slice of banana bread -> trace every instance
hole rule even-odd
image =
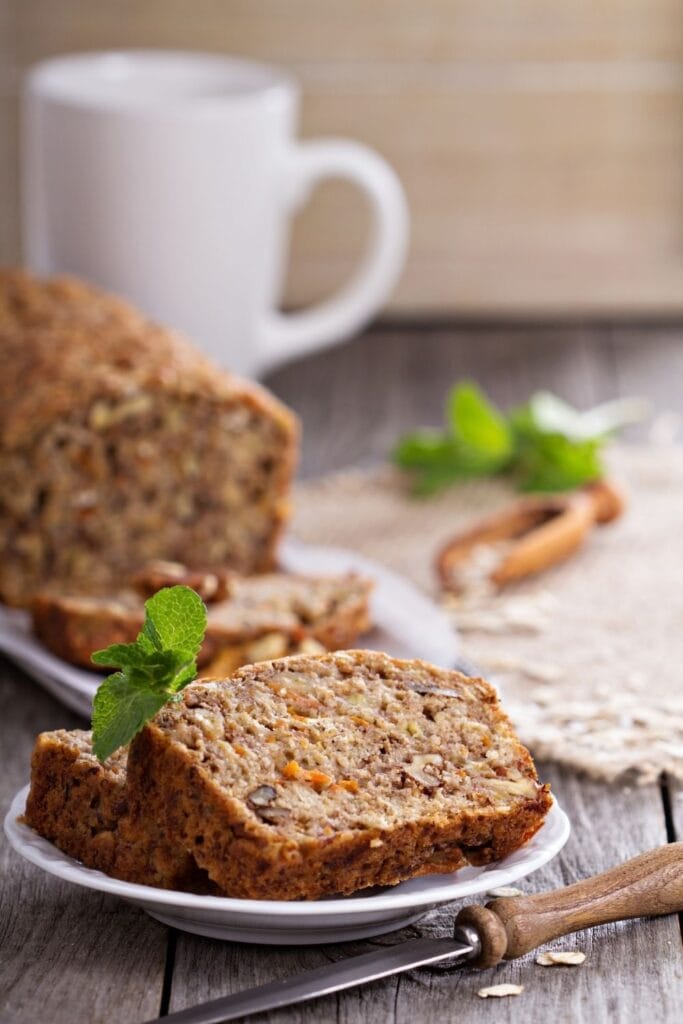
[[[313,640],[324,650],[350,646],[370,625],[368,602],[372,586],[370,581],[354,575],[335,577],[306,577],[275,573],[230,580],[230,595],[224,600],[208,604],[208,624],[199,660],[201,666],[218,657],[226,675],[241,665],[284,655]],[[32,604],[34,631],[49,649],[67,661],[92,668],[91,654],[113,643],[133,642],[144,621],[143,597],[134,591],[126,591],[113,598],[45,594],[37,597]]]
[[[223,372],[178,335],[151,322],[126,303],[72,278],[39,280],[19,271],[0,272],[0,600],[23,606],[49,582],[82,593],[107,593],[143,563],[156,558],[185,561],[189,566],[226,565],[244,574],[272,569],[276,542],[288,511],[288,494],[297,448],[298,428],[293,415],[262,388]]]
[[[180,703],[166,705],[131,743],[128,765],[129,799],[165,825],[168,836],[189,851],[221,889],[231,896],[276,899],[307,899],[395,883],[416,875],[452,871],[466,864],[481,864],[506,856],[527,841],[541,826],[552,801],[547,787],[539,785],[531,756],[518,740],[490,684],[417,661],[399,661],[377,652],[353,651],[317,656],[297,656],[242,668],[229,680],[200,681],[186,688]]]
[[[59,849],[90,867],[130,882],[202,893],[215,890],[204,871],[199,869],[192,855],[169,840],[154,819],[146,815],[133,817],[129,807],[126,788],[126,770],[127,750],[118,750],[103,766],[92,753],[90,732],[57,730],[40,734],[34,748],[31,767],[31,785],[25,812],[25,821],[40,834],[54,843]]]

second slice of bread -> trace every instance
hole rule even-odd
[[[169,839],[190,852],[218,886],[228,895],[264,899],[308,899],[395,883],[416,875],[454,871],[467,863],[482,864],[506,856],[530,838],[542,824],[552,801],[547,787],[539,785],[531,756],[519,741],[490,684],[416,661],[398,661],[378,652],[354,651],[318,656],[296,656],[241,669],[229,680],[199,681],[186,689],[180,702],[167,705],[132,743],[128,763],[129,798],[164,826]]]
[[[103,764],[93,755],[91,732],[57,730],[40,734],[33,750],[31,766],[31,785],[25,812],[26,822],[61,850],[89,867],[129,882],[203,893],[215,891],[205,873],[199,869],[193,857],[180,846],[170,841],[157,821],[146,813],[132,815],[129,804],[126,781],[127,748],[117,751]]]
[[[370,581],[352,574],[333,577],[310,577],[280,573],[232,579],[227,598],[208,605],[208,624],[198,662],[202,667],[215,658],[221,658],[215,669],[227,676],[241,665],[284,655],[296,650],[307,641],[315,641],[319,651],[350,646],[370,627],[369,598],[372,586]],[[144,620],[144,598],[132,589],[110,597],[87,596],[44,593],[33,600],[32,610],[34,631],[49,649],[68,662],[92,668],[91,653],[114,643],[134,642]]]

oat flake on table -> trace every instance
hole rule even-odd
[[[496,985],[480,989],[477,993],[479,997],[484,998],[494,997],[498,998],[510,996],[519,995],[523,992],[525,986],[508,983],[503,983]]]
[[[510,898],[524,895],[522,891],[515,887],[509,886],[499,886],[488,891],[486,895],[493,898]]]
[[[538,954],[535,959],[535,963],[542,966],[577,966],[583,964],[587,958],[582,951],[575,950],[559,951],[546,951]]]
[[[458,609],[457,602],[446,601],[455,623],[461,614],[463,652],[502,685],[506,707],[535,755],[582,769],[597,779],[649,783],[665,771],[683,781],[683,449],[672,446],[615,446],[610,453],[611,475],[627,492],[628,506],[622,520],[594,531],[587,545],[565,564],[506,591],[488,605]],[[409,497],[403,477],[390,467],[370,471],[354,470],[299,484],[292,532],[306,542],[347,547],[386,564],[437,597],[434,556],[451,535],[477,518],[496,511],[515,496],[509,487],[499,480],[474,481],[425,501]]]

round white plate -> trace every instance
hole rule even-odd
[[[287,571],[312,575],[341,574],[355,571],[373,579],[376,585],[371,600],[371,609],[375,628],[359,640],[359,645],[368,649],[381,650],[395,657],[418,658],[446,667],[457,667],[468,673],[472,669],[458,657],[458,641],[452,623],[437,605],[405,579],[376,563],[344,550],[324,547],[312,547],[290,539],[279,549],[282,568]],[[25,612],[0,606],[0,651],[10,657],[63,704],[82,715],[90,718],[92,699],[103,677],[95,672],[73,666],[51,653],[32,634],[29,615]]]
[[[51,843],[17,820],[23,814],[28,790],[27,785],[15,797],[5,819],[5,831],[13,848],[29,862],[62,879],[89,888],[116,895],[142,908],[159,921],[179,929],[218,939],[261,944],[320,944],[368,937],[395,930],[413,922],[438,905],[515,882],[539,868],[556,855],[566,842],[570,832],[569,820],[555,800],[543,826],[528,844],[502,861],[482,867],[468,867],[451,874],[426,876],[375,891],[367,895],[309,901],[265,901],[196,895],[127,883],[88,868],[60,851]]]

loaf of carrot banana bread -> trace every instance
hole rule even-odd
[[[295,460],[298,430],[293,415],[264,390],[221,371],[180,336],[151,322],[124,302],[71,278],[39,280],[17,270],[0,274],[0,600],[23,606],[49,582],[83,592],[106,593],[143,563],[156,558],[180,560],[191,566],[227,565],[244,574],[268,570],[274,563],[274,546],[288,512],[288,493]]]
[[[133,817],[128,804],[126,785],[127,750],[118,750],[103,766],[93,754],[90,732],[58,730],[41,734],[37,739],[32,757],[30,790],[25,813],[26,822],[61,850],[89,867],[101,870],[111,876],[131,882],[200,893],[214,891],[206,873],[199,869],[193,857],[181,847],[169,841],[154,819],[147,815]]]
[[[552,801],[547,787],[540,785],[529,753],[518,740],[490,684],[416,661],[398,661],[378,652],[352,651],[318,656],[297,656],[242,668],[230,680],[202,680],[187,687],[180,702],[166,705],[132,742],[128,762],[129,800],[162,824],[170,838],[191,853],[221,890],[232,896],[273,899],[308,899],[394,883],[417,875],[444,872],[501,858],[518,848],[540,828]]]
[[[213,659],[212,673],[227,676],[241,665],[282,656],[299,649],[318,652],[352,645],[370,626],[368,601],[372,583],[355,575],[332,577],[310,577],[273,573],[244,578],[234,577],[229,580],[229,594],[222,600],[208,602],[208,624],[198,663],[204,667]],[[91,653],[114,643],[134,641],[144,621],[144,600],[141,594],[128,590],[113,598],[62,595],[46,593],[35,598],[32,604],[34,631],[50,650],[67,661],[92,668]]]

